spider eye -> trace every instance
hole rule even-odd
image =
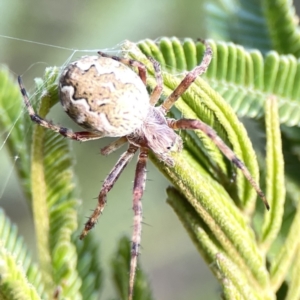
[[[170,146],[167,146],[167,150],[171,150],[173,148],[174,144],[174,142],[172,142]]]

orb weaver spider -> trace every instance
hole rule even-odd
[[[269,210],[269,205],[263,193],[244,164],[222,140],[211,127],[199,120],[193,119],[171,119],[165,116],[174,104],[196,79],[206,71],[212,58],[212,49],[206,41],[202,41],[206,47],[202,62],[192,70],[188,72],[180,83],[161,105],[155,106],[160,98],[163,90],[161,71],[159,63],[152,58],[148,57],[154,68],[157,85],[149,96],[146,87],[147,74],[146,67],[140,62],[135,60],[113,56],[98,51],[99,56],[86,56],[68,65],[62,73],[59,82],[60,101],[67,114],[78,124],[89,131],[74,132],[70,129],[55,125],[36,114],[30,102],[19,75],[18,79],[21,92],[31,120],[39,125],[54,131],[65,137],[82,142],[107,137],[120,137],[101,150],[102,155],[108,155],[126,143],[130,144],[127,151],[123,153],[105,180],[99,194],[97,206],[88,220],[80,236],[82,240],[96,223],[105,206],[107,195],[124,169],[139,149],[139,153],[136,168],[133,187],[133,207],[134,215],[130,266],[128,299],[132,300],[134,283],[141,237],[142,211],[141,199],[145,188],[146,172],[146,166],[149,150],[170,167],[175,166],[171,155],[172,151],[182,151],[182,139],[174,130],[186,129],[200,130],[208,136],[220,150],[244,175],[256,191]],[[131,68],[136,68],[138,73],[134,72]]]

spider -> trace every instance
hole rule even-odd
[[[146,166],[149,150],[170,167],[175,166],[171,155],[172,151],[182,151],[182,138],[174,130],[187,129],[200,130],[206,134],[232,163],[242,171],[244,175],[254,188],[269,210],[269,205],[263,193],[244,164],[222,140],[211,127],[199,120],[189,119],[171,119],[165,116],[174,104],[196,79],[206,71],[212,58],[212,49],[206,41],[202,41],[206,47],[201,64],[186,74],[183,80],[161,105],[155,106],[160,98],[163,90],[161,71],[159,63],[152,58],[148,57],[154,68],[157,85],[149,96],[146,87],[147,74],[146,67],[140,62],[135,60],[113,56],[98,51],[99,56],[85,56],[67,66],[63,71],[59,80],[60,101],[67,114],[77,123],[89,131],[74,132],[69,129],[55,125],[36,114],[30,102],[19,75],[18,79],[21,92],[31,120],[68,138],[79,141],[86,141],[107,137],[120,137],[101,150],[102,155],[108,155],[126,143],[129,144],[127,151],[123,153],[105,180],[99,194],[97,206],[88,220],[80,236],[82,240],[96,223],[105,206],[108,193],[112,188],[120,175],[135,154],[139,150],[133,186],[133,207],[134,215],[130,266],[128,299],[132,300],[134,282],[141,238],[142,208],[141,199],[145,188],[146,172]]]

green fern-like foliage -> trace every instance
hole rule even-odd
[[[89,276],[84,276],[86,272],[78,261],[78,256],[82,251],[73,240],[73,234],[77,227],[77,213],[78,201],[75,195],[73,170],[73,160],[70,154],[70,145],[68,141],[57,137],[53,132],[46,131],[39,127],[33,127],[30,120],[22,110],[22,102],[19,89],[15,82],[10,77],[5,67],[0,74],[3,86],[1,97],[1,106],[6,112],[6,118],[1,119],[1,127],[7,132],[12,132],[9,137],[8,150],[12,153],[17,153],[21,159],[16,166],[25,191],[30,200],[29,205],[32,209],[35,226],[39,266],[30,263],[28,254],[19,257],[10,248],[16,241],[16,246],[22,243],[22,239],[17,236],[13,225],[6,221],[6,231],[2,231],[0,239],[3,259],[7,264],[5,273],[1,273],[1,291],[3,291],[3,299],[25,299],[22,293],[22,284],[15,289],[16,283],[11,268],[14,264],[19,268],[18,272],[24,277],[23,281],[29,284],[34,268],[39,270],[39,281],[30,288],[36,289],[36,298],[26,298],[30,299],[52,299],[57,292],[60,298],[69,299],[98,299],[92,294],[98,294],[101,281],[101,270],[94,254],[95,246],[89,238],[85,242],[85,252],[82,256],[84,262],[90,256]],[[36,79],[37,87],[35,96],[40,102],[32,101],[39,104],[38,113],[44,117],[51,107],[58,101],[57,90],[57,82],[58,68],[46,69],[44,80]],[[27,134],[31,138],[27,141],[24,145],[24,138]],[[93,284],[85,287],[92,277]],[[9,105],[13,99],[15,105]],[[11,275],[5,277],[6,273]]]
[[[300,89],[297,83],[300,78],[300,63],[294,55],[280,55],[274,51],[268,52],[264,55],[256,49],[248,50],[241,46],[231,43],[209,41],[214,54],[214,56],[207,73],[203,76],[211,86],[216,91],[223,96],[237,114],[242,117],[245,116],[252,118],[261,118],[264,113],[264,105],[266,97],[271,94],[277,95],[279,106],[279,115],[281,124],[285,124],[288,126],[300,126],[300,106],[297,100],[300,95]],[[142,42],[138,45],[144,53],[155,57],[166,70],[180,72],[186,70],[190,70],[201,62],[203,51],[203,44],[186,38],[182,43],[176,38],[169,39],[165,38],[155,42],[148,40]],[[175,57],[180,52],[180,60]]]
[[[28,204],[32,210],[37,243],[38,263],[34,262],[22,238],[18,236],[16,226],[14,226],[0,209],[0,299],[52,299],[56,297],[60,299],[99,299],[103,278],[99,257],[100,253],[99,244],[90,233],[83,241],[79,241],[77,229],[78,223],[77,211],[79,204],[76,194],[73,157],[70,142],[61,136],[33,124],[28,116],[23,110],[22,99],[18,85],[11,77],[7,68],[3,66],[0,70],[1,87],[0,104],[4,116],[0,122],[3,132],[8,134],[6,145],[11,154],[18,153],[17,171],[20,177],[20,181],[29,200]],[[30,99],[39,115],[45,117],[51,108],[58,100],[58,87],[57,83],[59,71],[57,68],[47,68],[43,79],[36,79],[37,88],[34,94]],[[130,244],[129,239],[124,239],[117,255],[126,258],[121,265],[116,261],[114,271],[126,274],[122,284],[128,284],[128,256]],[[151,290],[143,288],[148,285],[145,275],[139,270],[135,287],[136,293],[135,299],[143,299],[146,294],[149,300]],[[24,140],[24,136],[29,136],[28,141]],[[124,293],[123,299],[127,299]]]
[[[169,168],[152,155],[151,159],[173,184],[167,191],[167,201],[178,216],[199,253],[203,257],[222,286],[222,298],[230,299],[300,299],[299,280],[300,267],[299,250],[300,241],[298,230],[300,223],[299,194],[299,151],[300,97],[299,29],[295,21],[295,12],[289,1],[279,0],[250,1],[218,0],[207,3],[207,28],[212,39],[208,41],[214,51],[212,63],[203,78],[198,78],[172,109],[170,116],[200,119],[211,126],[245,164],[257,182],[261,181],[272,209],[268,213],[257,200],[257,195],[247,180],[220,152],[203,132],[181,131],[185,149],[180,153],[174,153],[175,168]],[[34,262],[16,228],[0,209],[0,299],[51,299],[55,296],[61,299],[98,299],[103,277],[99,260],[100,249],[92,236],[88,236],[82,243],[76,239],[78,198],[75,183],[71,146],[67,140],[38,126],[33,126],[24,108],[18,87],[10,76],[7,67],[2,67],[0,71],[0,129],[7,133],[7,147],[13,157],[18,154],[17,172],[34,219],[37,243],[38,261]],[[150,91],[156,84],[152,63],[146,57],[153,56],[162,65],[164,89],[161,101],[174,90],[186,72],[201,63],[204,50],[203,44],[193,39],[162,38],[155,41],[147,39],[135,44],[127,41],[122,47],[125,55],[144,63],[148,71],[147,85]],[[40,116],[46,117],[50,109],[58,100],[57,86],[58,68],[48,68],[43,79],[36,79],[37,88],[31,100]],[[127,298],[130,245],[128,238],[124,237],[120,241],[111,265],[117,295],[121,300]],[[145,274],[139,267],[135,287],[134,300],[155,298]],[[256,127],[255,135],[264,135],[263,146],[252,143],[244,126],[237,117],[247,117]]]
[[[176,165],[173,169],[162,165],[154,156],[154,162],[172,182],[180,192],[173,189],[169,189],[169,201],[180,218],[195,242],[200,252],[207,260],[216,276],[222,279],[225,295],[254,299],[272,299],[276,290],[272,291],[270,274],[266,266],[267,254],[269,248],[276,238],[281,226],[285,196],[283,162],[280,138],[278,109],[276,96],[265,96],[264,111],[266,116],[267,142],[267,180],[266,184],[267,196],[270,200],[272,209],[271,214],[265,213],[263,217],[263,229],[257,235],[262,235],[259,241],[255,239],[255,233],[248,223],[253,217],[256,194],[241,173],[237,172],[235,188],[229,183],[232,170],[208,138],[201,133],[186,132],[183,136],[185,143],[185,150],[180,154],[175,156]],[[200,118],[213,127],[223,139],[229,143],[237,155],[241,158],[258,181],[258,164],[253,148],[244,128],[225,100],[202,79],[197,79],[193,86],[183,95],[181,100],[176,105],[176,110],[172,113],[176,116],[178,109],[182,116],[188,118]],[[147,40],[139,43],[139,49],[134,45],[127,43],[124,47],[130,52],[130,56],[141,61],[149,68],[149,73],[153,72],[151,65],[140,49],[148,55],[158,57],[157,52],[161,53],[160,61],[164,67],[164,61],[169,61],[168,68],[172,70],[172,57],[180,48],[186,56],[181,56],[182,60],[197,62],[203,53],[203,47],[190,41],[187,48],[196,51],[184,51],[186,44],[180,45],[177,39],[165,39],[155,43]],[[179,83],[180,79],[165,72],[164,81],[167,95]],[[200,164],[207,156],[211,157],[204,164]],[[199,144],[199,140],[206,145],[205,149]],[[180,62],[182,67],[189,64]],[[193,52],[194,58],[190,57]]]
[[[130,261],[131,253],[130,240],[126,237],[122,237],[119,242],[116,254],[113,259],[111,264],[113,272],[113,279],[119,298],[126,300],[129,286],[128,277],[129,270],[129,266],[128,262]],[[134,289],[134,297],[137,299],[151,300],[153,299],[150,286],[147,277],[139,266],[137,270]]]
[[[22,299],[21,297],[29,299],[41,299],[44,294],[44,286],[42,280],[42,276],[36,264],[31,259],[23,239],[18,236],[16,225],[11,224],[10,220],[5,215],[4,211],[0,208],[0,234],[1,238],[0,255],[0,262],[1,260],[0,269],[1,278],[0,285],[1,286],[0,293],[0,299]],[[22,260],[22,267],[17,262]]]

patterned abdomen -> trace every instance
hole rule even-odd
[[[110,58],[95,56],[86,56],[68,65],[62,73],[59,84],[60,90],[60,97],[61,103],[68,115],[79,125],[89,130],[103,134],[103,136],[108,136],[112,137],[128,135],[141,127],[146,117],[149,110],[149,96],[145,86],[140,78],[133,70],[121,63]]]

